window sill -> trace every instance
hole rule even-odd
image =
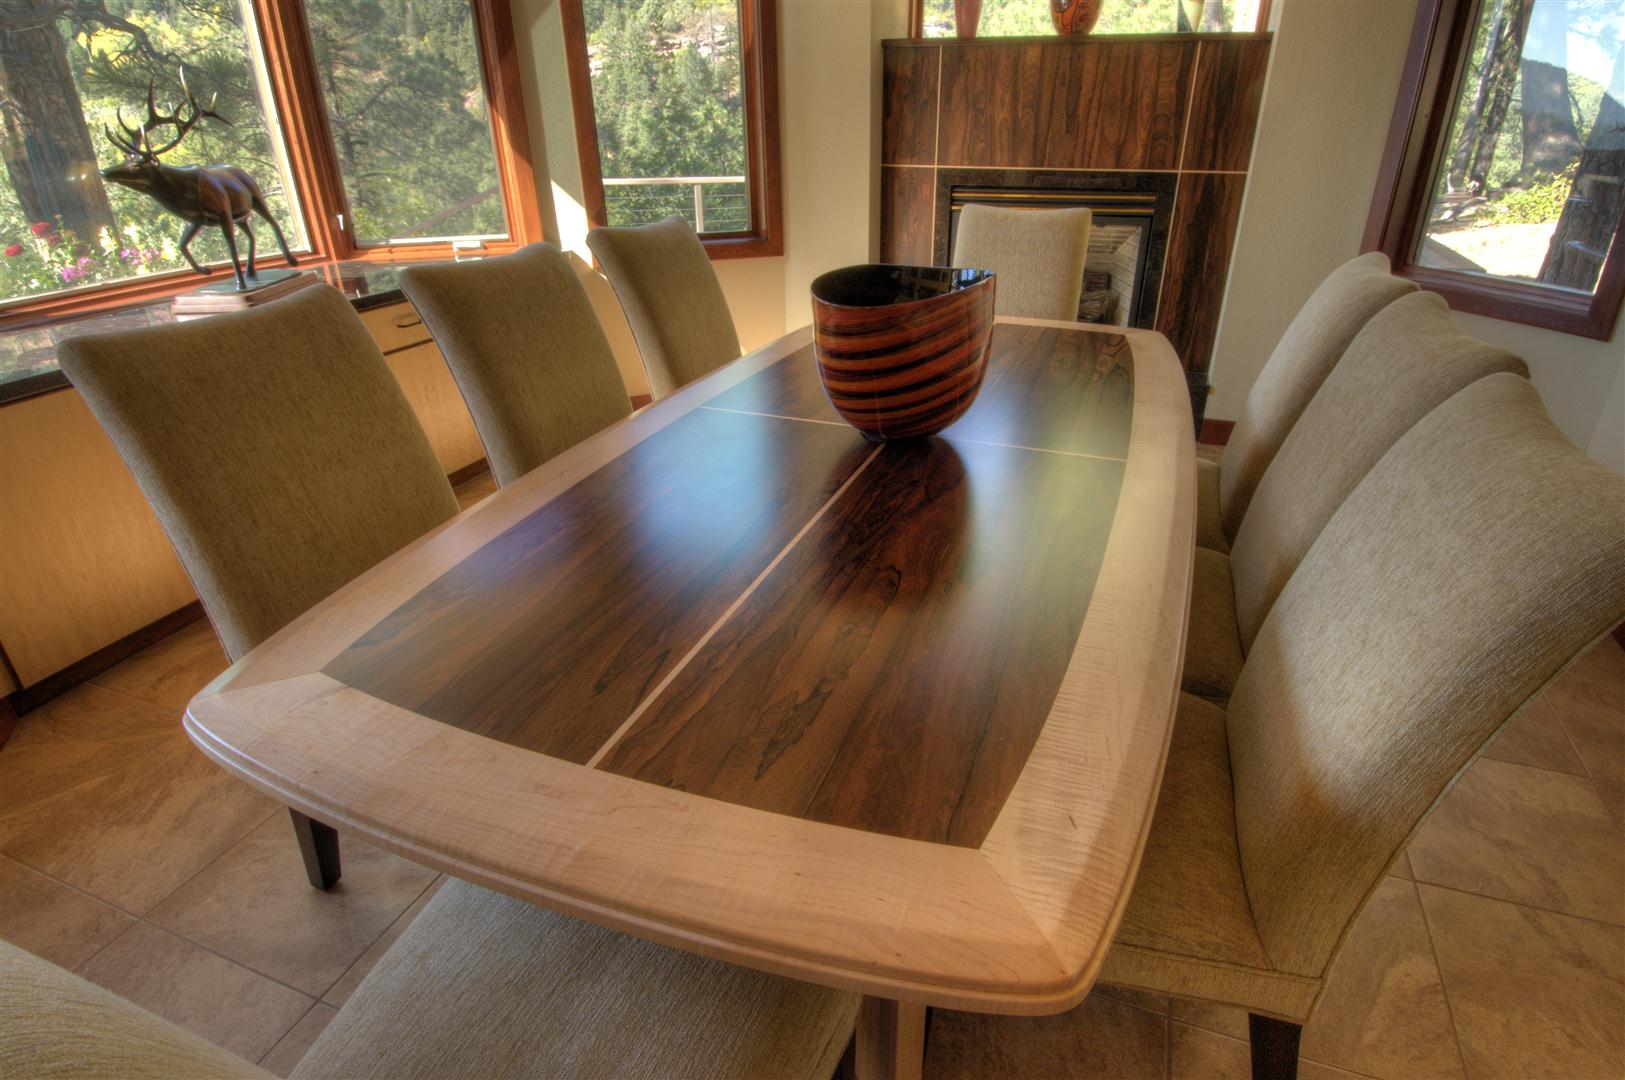
[[[1444,297],[1452,310],[1596,340],[1610,340],[1620,310],[1622,281],[1609,281],[1608,267],[1594,294],[1589,294],[1493,278],[1479,278],[1452,271],[1409,265],[1397,269],[1394,273]]]
[[[169,321],[171,294],[155,298],[149,297],[91,311],[57,315],[43,314],[38,319],[20,320],[0,330],[0,369],[34,361],[35,370],[23,370],[0,382],[0,406],[69,387],[69,381],[55,365],[55,347],[60,341],[77,334],[130,329]],[[301,268],[317,270],[326,281],[342,291],[358,311],[406,302],[397,284],[398,271],[413,262],[357,262],[301,263]],[[189,289],[197,279],[191,275],[181,280]]]

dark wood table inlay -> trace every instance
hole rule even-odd
[[[1077,641],[1109,534],[1123,472],[1122,462],[936,439],[889,444],[650,707],[601,764],[624,775],[771,811],[890,835],[974,847],[981,843],[1043,726]]]
[[[570,761],[585,762],[867,456],[869,445],[852,429],[698,409],[629,450],[520,522],[414,597],[326,665],[325,673],[375,697],[436,720]]]
[[[1044,450],[1118,458],[1127,454],[1134,393],[1132,351],[1125,337],[1111,332],[1082,334],[1048,327],[1000,324],[995,327],[990,365],[977,401],[966,415],[942,432],[940,437],[1026,446]],[[706,407],[839,423],[820,386],[810,345],[709,401]]]

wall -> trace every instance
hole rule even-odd
[[[1297,308],[1327,272],[1358,253],[1415,12],[1415,0],[1283,0],[1274,6],[1276,39],[1211,376],[1214,384],[1208,416],[1235,419],[1255,378]],[[1555,422],[1596,460],[1625,472],[1625,332],[1617,328],[1612,342],[1598,342],[1489,318],[1457,315],[1465,331],[1523,356]]]
[[[824,269],[869,260],[878,232],[878,184],[879,36],[901,36],[906,23],[907,0],[801,0],[780,4],[780,125],[786,255],[776,258],[718,260],[713,262],[745,350],[752,349],[810,321],[807,286]],[[540,196],[550,206],[543,216],[556,222],[555,242],[573,255],[631,394],[647,393],[647,382],[624,316],[607,282],[591,266],[574,125],[557,0],[511,0]]]

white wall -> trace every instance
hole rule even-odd
[[[1276,36],[1255,149],[1215,351],[1208,416],[1235,419],[1256,376],[1292,316],[1317,283],[1338,264],[1357,254],[1381,159],[1415,10],[1415,0],[1284,0],[1276,6]],[[1495,319],[1457,315],[1465,331],[1523,356],[1554,420],[1588,455],[1617,471],[1625,471],[1625,331],[1617,328],[1612,342],[1598,342]]]

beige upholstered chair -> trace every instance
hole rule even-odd
[[[233,661],[345,583],[458,512],[456,499],[406,398],[361,320],[342,294],[324,284],[250,311],[179,324],[70,338],[59,346],[59,363],[112,440],[162,524]],[[313,886],[329,888],[338,877],[337,834],[294,811],[295,828]]]
[[[701,241],[683,218],[675,215],[653,224],[626,228],[597,228],[588,233],[587,242],[613,287],[634,334],[655,398],[660,398],[740,356],[742,349],[722,290]]]
[[[1590,461],[1554,427],[1529,381],[1506,372],[1478,380],[1434,410],[1396,443],[1333,515],[1262,623],[1227,709],[1187,694],[1181,700],[1165,777],[1138,878],[1101,979],[1246,1008],[1253,1012],[1254,1075],[1292,1072],[1299,1026],[1312,1017],[1327,974],[1360,911],[1413,832],[1461,772],[1504,724],[1591,642],[1625,617],[1625,479]]]
[[[401,287],[425,321],[447,361],[473,417],[498,484],[506,484],[631,412],[630,402],[607,341],[582,286],[567,258],[553,245],[538,242],[508,256],[461,263],[428,264],[406,268],[400,275]]]
[[[968,203],[960,212],[951,260],[953,266],[993,270],[996,276],[996,314],[1069,321],[1077,320],[1092,216],[1087,208],[1021,210]]]
[[[1288,328],[1253,385],[1219,462],[1198,460],[1198,544],[1225,552],[1241,525],[1256,488],[1281,445],[1330,370],[1364,324],[1389,303],[1416,289],[1414,284],[1391,275],[1386,255],[1374,251],[1340,266],[1313,293]]]
[[[448,882],[373,969],[294,1070],[296,1077],[494,1077],[599,1080],[612,1077],[824,1080],[831,1075],[854,1028],[858,996],[741,969],[632,939],[460,882]],[[54,966],[0,942],[0,1076],[76,1076],[144,1080],[175,1077],[266,1077],[267,1073]]]
[[[1184,673],[1184,690],[1221,702],[1227,699],[1266,614],[1312,544],[1345,498],[1390,447],[1413,425],[1460,389],[1496,371],[1527,375],[1524,363],[1512,354],[1466,335],[1456,326],[1443,299],[1434,293],[1412,293],[1384,307],[1357,335],[1301,415],[1262,478],[1229,554],[1198,547]]]

